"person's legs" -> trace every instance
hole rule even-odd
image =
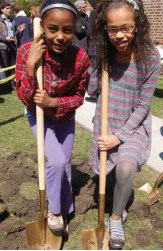
[[[1,64],[2,68],[6,68],[8,66],[8,62],[7,51],[3,50],[0,50],[0,54]]]
[[[45,123],[45,155],[47,159],[46,168],[46,184],[49,204],[48,223],[50,227],[54,230],[61,230],[63,227],[63,220],[60,214],[66,215],[72,212],[74,208],[73,207],[73,200],[71,184],[71,167],[70,162],[73,144],[74,138],[75,123],[74,120],[71,120],[62,125],[55,127],[49,123]],[[36,120],[34,116],[28,116],[28,120],[30,124],[33,134],[37,139],[37,129]]]
[[[124,209],[125,209],[127,203],[132,191],[133,187],[133,183],[135,175],[137,171],[137,170],[136,166],[132,163],[128,161],[119,162],[116,168],[116,182],[114,192],[113,210],[113,214],[117,215],[121,217]]]
[[[12,57],[9,53],[8,55],[8,51],[6,50],[1,50],[0,53],[0,60],[2,68],[6,68],[10,66],[11,64],[11,57]],[[9,81],[3,84],[3,89],[2,87],[1,85],[2,93],[8,93],[12,92],[13,89],[11,85],[11,81]],[[9,77],[11,75],[12,75],[10,71],[11,70],[8,70],[4,72],[3,73],[4,78]],[[15,72],[15,68],[13,71],[13,75]],[[9,63],[10,61],[10,65]]]
[[[65,156],[66,165],[65,166],[63,179],[61,191],[61,210],[63,215],[66,215],[70,213],[74,210],[73,203],[72,187],[71,182],[71,159],[73,146],[74,142],[75,126],[75,119],[70,119],[66,124],[58,126],[55,130],[56,134],[56,136],[61,146]]]
[[[132,191],[133,187],[133,181],[137,170],[134,164],[128,161],[124,161],[119,163],[118,163],[116,167],[116,182],[114,191],[113,206],[113,212],[110,218],[110,222],[109,226],[111,234],[111,246],[114,248],[121,248],[123,245],[125,241],[124,229],[123,228],[122,221],[121,216],[122,218],[123,211],[125,208]]]
[[[72,120],[62,125],[55,127],[48,123],[45,123],[45,155],[47,159],[46,168],[46,183],[49,205],[50,210],[55,214],[59,214],[62,213],[66,215],[73,211],[73,204],[71,184],[71,173],[70,162],[73,144],[74,138],[74,121]],[[33,134],[37,139],[37,129],[36,120],[34,116],[29,116],[28,118]]]
[[[16,48],[15,43],[11,43],[9,47],[8,45],[7,55],[8,59],[7,67],[8,67],[12,66],[16,64]],[[8,83],[12,91],[13,90],[15,89],[15,78],[13,79],[11,79]],[[9,76],[13,75],[15,72],[15,68],[8,71]]]

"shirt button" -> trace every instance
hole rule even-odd
[[[58,84],[54,81],[52,81],[51,86],[55,88],[57,85]]]

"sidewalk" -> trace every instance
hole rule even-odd
[[[155,116],[152,116],[152,142],[151,153],[148,160],[146,164],[155,170],[161,173],[163,170],[163,119],[161,119]],[[96,104],[87,100],[88,97],[90,97],[86,94],[84,103],[81,107],[77,109],[76,114],[76,122],[82,126],[82,127],[91,132],[93,131],[93,126],[92,119],[94,115],[95,111]],[[162,131],[162,136],[161,134]]]

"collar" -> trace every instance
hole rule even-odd
[[[25,12],[22,10],[18,12],[16,16],[16,17],[19,16],[27,16]]]
[[[46,51],[44,55],[45,61],[51,65],[52,66],[56,68],[60,67],[60,65],[54,57],[53,58],[49,52],[48,47],[46,47]],[[62,58],[62,63],[60,64],[64,63],[66,58],[68,54],[68,48],[67,48],[62,55],[63,55]]]
[[[7,18],[3,13],[1,16],[3,20],[10,21],[10,18]]]

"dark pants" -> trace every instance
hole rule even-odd
[[[11,44],[8,48],[7,50],[0,50],[0,62],[1,68],[6,68],[10,66],[15,65],[16,57],[16,48],[14,44]],[[12,86],[14,81],[15,80],[12,80],[0,85],[0,94],[5,93],[11,92],[13,88]],[[2,76],[4,77],[2,78],[7,77],[13,75],[15,71],[15,69],[13,69],[11,70],[5,71]]]

